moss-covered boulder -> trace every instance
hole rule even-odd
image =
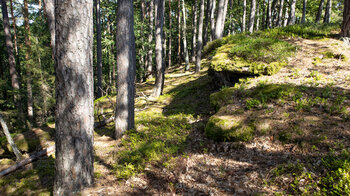
[[[218,113],[212,116],[209,120],[205,128],[205,133],[207,137],[216,141],[249,141],[254,138],[255,127],[251,120],[245,118],[245,115],[241,114],[245,111],[239,110],[233,110],[232,105],[228,105],[221,108]]]

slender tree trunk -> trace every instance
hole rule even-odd
[[[172,53],[172,22],[171,11],[172,13],[171,8],[171,0],[169,0],[169,37],[168,35],[169,40],[168,43],[169,41],[168,48],[168,67],[170,67],[172,62],[172,55],[171,57]]]
[[[289,15],[288,11],[289,13],[288,9],[289,11],[288,7],[286,7],[284,19],[283,23],[283,27],[287,26],[287,24],[289,19]]]
[[[3,129],[4,135],[5,133],[6,138],[12,149],[12,150],[14,153],[16,157],[17,162],[18,161],[22,159],[22,155],[18,149],[16,145],[11,136],[7,126],[3,118],[2,117],[0,113],[0,123]],[[1,0],[2,2],[3,3],[7,3],[3,0]]]
[[[256,13],[256,0],[251,0],[251,6],[250,13],[250,17],[248,29],[250,33],[252,33],[254,29],[255,11]]]
[[[332,0],[328,0],[326,6],[326,8],[324,18],[324,23],[330,23],[331,14],[332,6]]]
[[[228,0],[219,0],[218,9],[217,17],[216,22],[215,35],[215,39],[221,39],[223,37],[224,25],[226,15],[225,10],[227,11]]]
[[[211,0],[207,0],[206,3],[207,1],[206,6],[205,18],[204,27],[204,31],[203,46],[205,46],[207,44],[208,40],[208,30],[209,26],[210,10],[210,4]]]
[[[115,137],[120,138],[126,130],[134,129],[134,107],[135,87],[134,80],[135,82],[136,66],[135,37],[134,34],[134,18],[133,1],[127,0],[119,0],[117,4],[117,32],[116,36],[117,38],[116,44],[117,56],[117,87],[115,129],[116,127]]]
[[[257,2],[257,9],[256,24],[256,28],[255,28],[257,32],[259,30],[260,20],[260,5],[259,0]]]
[[[99,98],[103,96],[102,83],[102,55],[101,36],[101,26],[100,7],[100,0],[95,0],[95,4],[96,22],[96,33],[97,51],[97,98]]]
[[[28,4],[28,0],[24,0],[24,22],[26,34],[25,32],[26,53],[25,55],[26,65],[26,74],[27,80],[26,78],[27,86],[27,113],[30,123],[34,122],[33,121],[34,114],[33,109],[33,102],[32,83],[32,74],[31,70],[32,66],[30,62],[31,52],[30,30],[29,23]]]
[[[162,50],[163,30],[164,11],[163,13],[164,5],[164,3],[163,5],[164,0],[156,0],[155,6],[156,20],[156,71],[156,77],[155,84],[152,95],[154,97],[159,97],[162,93],[162,89],[164,81],[164,75],[163,58],[162,54],[163,54]]]
[[[13,5],[12,0],[10,0],[11,15],[13,23],[14,40],[14,44],[16,56],[18,57],[18,50],[17,37],[16,19],[14,16],[13,7]],[[17,58],[17,59],[18,60],[20,58]],[[18,61],[17,63],[19,63]]]
[[[177,20],[178,24],[178,44],[177,59],[177,63],[180,64],[182,63],[181,52],[181,4],[180,0],[178,0],[178,13],[177,17],[178,21]]]
[[[148,54],[147,71],[147,77],[148,79],[152,78],[152,74],[153,62],[152,63],[153,55],[153,47],[152,49],[153,36],[154,28],[153,30],[154,21],[154,17],[153,13],[154,9],[154,0],[150,0],[150,3],[148,11],[149,13],[149,27],[150,29],[148,37],[149,46],[148,50]]]
[[[316,17],[316,23],[319,23],[321,19],[322,15],[323,8],[324,4],[324,0],[320,0],[320,2],[318,10]]]
[[[56,31],[56,46],[55,50],[56,76],[56,142],[55,177],[53,195],[57,196],[64,195],[76,195],[84,188],[93,184],[93,177],[94,173],[93,164],[93,127],[94,123],[93,110],[93,67],[92,63],[93,39],[93,1],[71,0],[66,1],[55,1]]]
[[[268,5],[267,12],[266,23],[266,27],[270,29],[272,26],[272,18],[271,13],[272,15],[271,7],[272,3],[271,1],[273,0],[268,0],[268,2],[267,7]]]
[[[245,32],[246,30],[246,9],[247,5],[246,4],[246,0],[243,0],[243,8],[242,23],[242,32]]]
[[[225,25],[226,17],[227,13],[228,3],[229,0],[225,0],[224,10],[224,14],[222,18],[222,24],[220,32],[221,31],[224,37],[225,33],[224,35],[225,32],[224,29],[225,31]]]
[[[16,107],[20,107],[19,102],[20,101],[18,97],[19,91],[19,84],[18,77],[16,69],[16,65],[15,58],[13,50],[13,46],[11,36],[9,20],[8,15],[6,0],[1,0],[1,4],[3,19],[3,23],[5,36],[6,40],[6,44],[8,55],[8,59],[9,69],[11,80],[11,84],[14,91],[13,96],[14,96],[14,100],[16,104]],[[21,108],[17,108],[18,110]]]
[[[282,24],[283,10],[284,0],[280,0],[280,4],[278,16],[277,26],[280,27],[282,26]]]
[[[278,0],[273,0],[272,2],[271,17],[272,21],[271,22],[271,29],[272,27],[277,25],[277,19],[278,17],[276,13],[276,8]]]
[[[349,37],[350,33],[350,1],[344,1],[344,4],[343,19],[341,32],[341,36],[345,37]]]
[[[265,18],[267,14],[266,11],[266,5],[265,0],[263,0],[262,11],[262,18],[261,22],[262,26],[261,24],[262,29],[265,29],[266,27],[266,18]]]
[[[192,62],[195,62],[196,56],[196,51],[197,43],[196,39],[197,33],[197,26],[198,28],[197,21],[198,21],[197,18],[197,0],[194,0],[193,11],[193,32],[192,43],[192,47],[191,56]]]
[[[49,26],[50,33],[51,39],[50,38],[52,50],[52,57],[54,60],[55,53],[54,55],[55,49],[55,16],[54,0],[44,0],[44,7],[45,11]]]
[[[211,11],[210,9],[211,13],[211,20],[210,18],[211,22],[211,39],[214,40],[215,40],[215,26],[216,28],[215,20],[215,16],[216,4],[216,0],[211,0],[212,6]]]
[[[296,0],[292,0],[291,5],[290,12],[288,20],[288,25],[294,25],[296,20],[295,12],[296,8]]]
[[[141,0],[141,9],[140,16],[142,24],[141,25],[141,43],[145,43],[144,36],[145,38],[144,28],[143,24],[145,23],[145,1],[143,0]],[[146,76],[145,72],[147,68],[145,65],[145,55],[143,55],[143,51],[145,51],[145,47],[144,44],[142,44],[141,48],[139,50],[140,55],[140,59],[139,63],[142,68],[144,72],[144,73],[141,79],[143,83],[145,80],[146,82]]]
[[[303,0],[303,12],[301,22],[303,25],[306,21],[306,12],[307,0]]]
[[[185,57],[185,71],[189,70],[189,56],[187,47],[186,28],[186,13],[184,0],[182,0],[182,5],[183,21],[183,45]]]
[[[203,43],[203,30],[204,6],[204,0],[200,0],[200,6],[199,23],[198,31],[197,48],[197,54],[196,61],[195,72],[198,73],[199,73],[201,66],[201,59]]]

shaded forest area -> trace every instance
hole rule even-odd
[[[311,195],[350,195],[350,145],[349,141],[350,121],[350,5],[349,1],[333,0],[156,0],[59,1],[48,0],[1,0],[0,42],[0,195]]]

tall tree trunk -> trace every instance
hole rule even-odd
[[[210,4],[211,0],[207,0],[206,3],[207,1],[206,5],[205,20],[204,25],[204,29],[203,46],[205,46],[207,44],[208,40],[208,30],[209,26],[210,10],[210,6],[211,6]]]
[[[14,91],[13,96],[14,96],[14,100],[16,104],[17,109],[20,110],[19,99],[18,97],[19,93],[19,84],[18,77],[16,69],[16,65],[15,58],[13,50],[13,46],[11,37],[10,26],[8,15],[6,0],[1,0],[1,4],[3,19],[3,23],[5,36],[6,40],[6,44],[8,55],[8,59],[9,69],[11,80],[11,84]]]
[[[54,60],[55,53],[54,55],[55,49],[55,16],[54,0],[44,0],[44,7],[46,15],[48,22],[50,32],[51,40],[50,38],[52,50],[52,57]]]
[[[153,15],[154,7],[154,0],[150,0],[149,9],[148,8],[149,22],[149,30],[148,41],[149,45],[148,52],[147,57],[148,55],[147,66],[147,77],[148,79],[152,78],[152,74],[153,62],[152,63],[153,55],[153,50],[152,46],[153,38],[154,28],[153,30],[154,20],[154,13]]]
[[[303,25],[306,21],[306,12],[307,0],[303,0],[303,12],[301,22]]]
[[[259,30],[260,20],[260,4],[259,0],[257,2],[257,14],[256,19],[257,17],[256,22],[256,28],[255,28],[257,32]]]
[[[273,0],[268,0],[267,9],[266,25],[266,27],[270,29],[272,26],[272,15],[271,17],[272,12],[271,10],[272,6],[272,2],[271,1]]]
[[[255,11],[256,13],[256,0],[251,0],[251,6],[250,13],[250,17],[248,29],[250,33],[252,33],[254,29]]]
[[[31,73],[32,66],[30,62],[31,52],[30,30],[29,23],[28,4],[28,0],[24,0],[24,16],[25,34],[26,52],[25,56],[26,64],[26,74],[27,80],[26,78],[27,86],[27,113],[30,123],[30,125],[33,121],[34,114],[33,109],[33,102],[32,83],[32,71]]]
[[[100,0],[95,0],[95,4],[96,22],[96,33],[97,51],[97,98],[99,98],[103,96],[102,83],[102,55],[101,36],[101,26],[100,7]]]
[[[191,56],[192,62],[195,62],[196,56],[196,51],[197,43],[196,39],[197,33],[197,26],[198,28],[197,21],[198,21],[197,18],[197,0],[194,0],[193,11],[193,23],[192,21],[193,27],[193,32],[192,43],[192,47]]]
[[[332,6],[332,0],[328,0],[326,6],[324,18],[324,23],[330,23],[331,14]]]
[[[116,128],[115,137],[117,138],[121,137],[123,133],[127,130],[134,128],[134,109],[135,87],[136,63],[135,41],[134,30],[134,18],[133,1],[127,0],[119,0],[117,4],[117,32],[116,36],[117,38],[116,42],[117,58],[117,91],[116,104],[115,127]]]
[[[216,0],[211,0],[212,6],[211,11],[210,9],[211,15],[211,20],[210,18],[211,22],[211,41],[214,40],[215,40],[215,26],[216,28],[215,20],[215,16],[216,4]]]
[[[280,27],[282,26],[282,24],[283,10],[284,0],[280,0],[280,4],[278,16],[277,26]]]
[[[283,23],[283,27],[287,26],[288,20],[289,20],[289,16],[288,9],[289,11],[288,7],[286,7],[284,19]]]
[[[184,0],[182,0],[182,5],[183,21],[183,44],[185,59],[185,71],[189,70],[189,56],[187,47],[186,28],[186,13]]]
[[[17,162],[18,161],[22,159],[22,155],[18,149],[16,145],[11,136],[7,126],[4,120],[1,115],[0,113],[0,125],[2,126],[4,134],[5,134],[6,138],[12,149],[12,150],[14,153],[16,157]],[[1,0],[2,3],[7,3],[3,0]]]
[[[13,6],[12,0],[10,0],[11,15],[13,23],[13,27],[14,39],[14,44],[16,55],[18,58],[18,51],[17,36],[16,20],[16,19],[14,15]],[[17,61],[18,61],[19,57],[18,59],[17,57]],[[16,62],[18,63],[20,62]]]
[[[203,29],[204,11],[204,0],[200,0],[200,6],[199,23],[198,32],[197,45],[197,52],[196,61],[195,72],[198,73],[199,73],[201,66],[201,59],[203,43]]]
[[[262,26],[261,24],[262,29],[265,29],[266,27],[266,14],[267,16],[266,9],[267,11],[266,6],[265,0],[263,0],[262,9],[262,18],[261,22]]]
[[[163,29],[164,11],[163,13],[164,5],[164,0],[156,0],[155,8],[156,18],[156,69],[156,77],[155,84],[152,95],[154,97],[159,97],[162,93],[162,89],[164,81],[164,72],[165,70],[163,64],[163,58],[162,53],[163,55],[162,49],[163,33]]]
[[[296,20],[295,12],[296,8],[296,0],[292,0],[290,8],[290,12],[288,20],[288,25],[294,25]]]
[[[322,15],[323,8],[324,4],[324,0],[320,0],[320,5],[319,3],[318,11],[316,17],[316,23],[319,23],[321,19]]]
[[[279,0],[273,0],[272,2],[271,17],[272,21],[271,22],[271,29],[272,27],[277,25],[277,19],[278,17],[276,13],[276,8],[278,1]]]
[[[178,24],[178,44],[177,59],[177,63],[180,64],[182,63],[181,52],[181,4],[180,0],[178,0],[178,12],[177,16],[178,22],[177,20]]]
[[[344,1],[344,4],[343,19],[341,32],[341,36],[345,37],[349,37],[350,33],[350,1]]]
[[[144,72],[143,77],[142,75],[141,81],[144,82],[146,81],[146,77],[145,70],[148,68],[145,65],[145,55],[143,55],[143,51],[145,51],[145,47],[144,44],[142,44],[141,48],[139,50],[140,55],[140,59],[139,63],[142,68]],[[145,22],[145,1],[143,0],[141,0],[141,9],[140,16],[142,24],[146,23]],[[145,34],[144,31],[144,27],[145,26],[141,25],[141,32],[140,30],[141,38],[141,43],[145,42],[144,38]],[[109,31],[108,33],[110,33]]]
[[[223,37],[224,25],[226,15],[225,11],[227,11],[228,0],[219,0],[218,9],[217,17],[216,22],[215,35],[215,39],[221,39]]]
[[[246,4],[246,0],[243,0],[243,8],[242,23],[242,32],[245,32],[246,30],[246,9],[247,5]]]
[[[171,57],[172,53],[172,22],[171,11],[172,13],[171,8],[171,0],[169,0],[169,33],[168,37],[169,41],[167,42],[169,42],[168,47],[168,67],[170,67],[172,62],[172,55]]]
[[[56,196],[63,195],[76,195],[84,188],[93,184],[93,177],[94,173],[93,164],[93,127],[94,123],[93,110],[93,67],[92,63],[93,39],[93,1],[72,0],[66,1],[55,1],[56,31],[56,46],[55,50],[56,76],[56,142],[55,177],[53,194]]]

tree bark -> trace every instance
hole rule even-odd
[[[181,52],[181,4],[180,0],[178,0],[178,12],[177,16],[178,28],[178,44],[177,59],[177,63],[180,64],[182,63]]]
[[[163,58],[162,54],[163,54],[162,50],[163,32],[163,26],[164,14],[163,10],[164,8],[164,3],[163,5],[164,0],[156,0],[155,8],[156,18],[156,69],[156,74],[155,87],[154,85],[152,96],[155,97],[159,97],[162,93],[162,89],[164,81],[164,73]]]
[[[324,23],[330,23],[331,14],[332,6],[332,0],[328,0],[326,6],[324,18]]]
[[[55,1],[56,31],[56,46],[55,50],[56,76],[56,142],[55,177],[53,195],[73,195],[78,194],[84,188],[93,184],[93,177],[94,173],[93,164],[93,128],[94,124],[93,87],[93,67],[92,63],[93,41],[93,0],[68,0],[66,1]]]
[[[119,0],[117,3],[117,32],[116,36],[117,38],[116,43],[117,57],[117,89],[116,104],[115,127],[116,128],[115,135],[116,138],[120,138],[126,130],[134,129],[134,108],[135,88],[136,60],[135,44],[134,27],[134,18],[133,1],[129,0]]]
[[[149,45],[148,52],[147,57],[148,55],[147,68],[147,77],[148,79],[152,78],[153,60],[153,50],[152,45],[153,39],[154,27],[153,29],[154,21],[154,13],[153,15],[154,7],[154,0],[150,0],[150,3],[148,11],[149,17],[149,32],[148,39]]]
[[[307,0],[303,0],[303,12],[301,22],[303,25],[306,21],[306,12]]]
[[[25,52],[26,68],[26,74],[27,80],[26,78],[27,86],[27,114],[31,125],[31,123],[33,123],[34,112],[33,109],[33,102],[32,83],[32,75],[31,68],[32,66],[30,62],[31,52],[30,30],[29,23],[28,4],[28,0],[24,0],[24,18],[25,34],[26,54]]]
[[[283,12],[284,0],[280,0],[280,4],[278,16],[277,26],[280,27],[282,26],[282,22]]]
[[[97,51],[97,98],[99,98],[103,96],[102,81],[102,55],[101,36],[101,26],[100,7],[100,0],[95,0],[95,4],[96,20],[96,33]]]
[[[262,9],[262,17],[261,24],[261,28],[264,29],[266,28],[266,14],[267,16],[266,9],[266,5],[265,0],[263,0]]]
[[[268,5],[267,12],[266,23],[266,27],[270,29],[272,26],[272,18],[271,13],[272,15],[271,7],[272,3],[271,1],[273,0],[268,0],[268,2],[267,7]]]
[[[197,0],[194,0],[193,11],[193,32],[192,43],[192,47],[191,56],[192,62],[195,62],[196,56],[196,51],[197,43],[196,39],[197,33],[197,26],[198,28],[197,21],[198,21],[197,18]]]
[[[221,39],[223,37],[224,25],[226,15],[225,10],[227,11],[227,8],[228,0],[219,0],[218,9],[217,17],[216,22],[215,35],[215,39]]]
[[[12,149],[16,157],[17,162],[18,161],[22,159],[22,155],[18,149],[16,145],[11,136],[7,126],[4,120],[1,115],[0,113],[0,123],[3,129],[4,135],[5,133],[6,138]],[[1,0],[2,2],[3,3],[7,3],[3,1],[5,0]]]
[[[201,59],[203,43],[203,27],[204,9],[204,0],[200,0],[200,7],[199,24],[198,30],[197,47],[197,52],[196,61],[195,72],[198,73],[199,73],[201,66]]]
[[[250,14],[250,18],[248,28],[249,32],[252,33],[254,29],[255,11],[256,13],[256,0],[251,0],[251,5]]]
[[[257,32],[259,30],[260,20],[260,5],[259,0],[257,2],[257,9],[256,24],[256,28],[255,28]]]
[[[16,104],[16,107],[20,107],[19,104],[20,99],[19,101],[17,94],[19,93],[19,84],[18,77],[16,69],[16,65],[15,58],[13,50],[13,46],[11,36],[9,20],[8,15],[6,0],[1,0],[1,4],[3,19],[3,23],[5,36],[6,40],[6,44],[8,55],[8,59],[9,69],[11,80],[11,84],[14,91],[13,96],[14,96],[14,100]],[[21,108],[17,108],[18,110]]]
[[[172,13],[171,8],[171,0],[169,0],[169,33],[168,37],[169,41],[167,42],[169,42],[168,47],[168,67],[170,67],[172,62],[172,55],[171,57],[172,53],[172,22],[171,11]]]
[[[321,19],[322,15],[323,8],[324,4],[324,0],[320,0],[320,2],[318,10],[316,17],[316,23],[319,23]]]
[[[288,20],[289,20],[289,16],[288,9],[289,11],[288,7],[286,7],[284,19],[283,23],[283,27],[287,26]]]
[[[295,12],[296,8],[296,0],[292,0],[290,8],[290,12],[288,20],[288,25],[294,25],[296,20]]]
[[[246,0],[243,0],[243,8],[242,23],[242,32],[245,32],[246,30],[246,9],[247,5],[246,4]]]
[[[343,19],[341,32],[341,36],[345,37],[349,37],[350,33],[350,1],[344,1],[344,4]]]
[[[187,46],[186,25],[186,13],[184,0],[182,0],[182,5],[183,21],[183,44],[185,59],[185,71],[189,70],[189,56]]]
[[[212,6],[210,11],[211,13],[211,20],[210,18],[211,22],[211,40],[215,40],[215,25],[216,27],[215,20],[215,16],[216,4],[216,0],[211,0],[211,2]]]
[[[17,36],[16,20],[16,19],[14,15],[13,9],[13,5],[12,0],[10,0],[11,18],[12,17],[13,24],[14,40],[14,46],[16,54],[17,57],[18,57],[18,51]],[[17,64],[18,62],[19,64],[18,60],[19,58],[17,58]]]
[[[205,21],[204,24],[204,31],[203,36],[204,34],[203,41],[203,46],[205,46],[207,44],[208,40],[208,30],[209,26],[210,10],[210,6],[211,6],[210,4],[211,0],[207,0],[206,3]]]
[[[54,55],[55,49],[55,16],[54,0],[44,0],[44,7],[46,15],[48,22],[50,32],[51,40],[50,38],[52,50],[52,57],[54,60],[55,53]]]

